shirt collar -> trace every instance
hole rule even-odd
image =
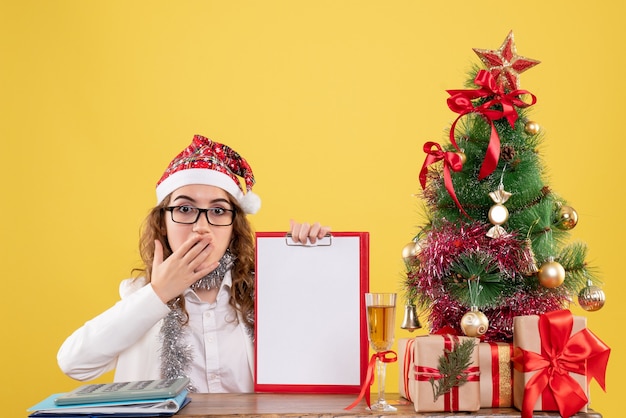
[[[225,274],[218,293],[218,298],[223,291],[228,290],[232,287],[232,279],[231,270],[228,270]],[[199,302],[201,301],[195,292],[195,291],[188,287],[183,293],[183,296],[187,299],[193,300]]]

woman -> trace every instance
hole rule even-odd
[[[254,236],[246,215],[256,213],[260,207],[260,199],[251,191],[255,180],[250,166],[240,155],[227,146],[196,134],[191,144],[172,161],[157,184],[157,206],[148,214],[139,244],[144,266],[137,278],[124,280],[120,286],[121,300],[74,332],[61,346],[57,357],[60,368],[72,378],[87,381],[115,368],[115,381],[145,380],[186,376],[190,378],[190,390],[200,392],[252,392],[254,369]],[[292,222],[291,231],[294,242],[314,242],[329,232],[329,228],[316,223],[312,225]],[[244,178],[245,194],[239,178]]]

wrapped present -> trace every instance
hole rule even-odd
[[[519,316],[514,318],[513,338],[514,352],[513,356],[514,374],[514,387],[513,400],[515,407],[521,410],[523,418],[531,418],[534,410],[544,410],[559,411],[560,415],[565,418],[587,410],[590,380],[595,378],[603,389],[605,389],[605,375],[610,349],[586,328],[586,318],[572,315],[569,310],[557,310],[539,316],[535,315]]]
[[[398,340],[398,361],[400,362],[399,367],[399,395],[412,402],[412,400],[409,388],[409,378],[410,372],[414,365],[414,352],[413,345],[415,341],[415,338],[403,338]]]
[[[511,360],[513,352],[513,344],[502,342],[480,342],[479,347],[480,389],[480,404],[481,408],[486,408],[509,407],[513,405],[513,372]]]
[[[401,363],[401,371],[400,394],[414,403],[415,412],[456,411],[476,411],[480,409],[479,366],[478,368],[478,339],[470,337],[460,337],[447,335],[427,335],[399,341],[399,356]],[[463,364],[464,368],[460,370],[450,370],[447,366],[452,364]],[[467,354],[466,365],[461,362],[460,353]],[[448,361],[455,356],[456,361]]]

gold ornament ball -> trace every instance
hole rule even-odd
[[[576,211],[570,206],[562,206],[559,208],[558,217],[559,219],[557,225],[558,228],[564,230],[570,230],[574,228],[577,224],[578,220],[578,215]]]
[[[564,282],[565,276],[565,270],[561,264],[553,260],[549,260],[541,265],[537,274],[539,281],[541,285],[547,288],[555,288],[560,286]]]
[[[532,121],[527,121],[524,128],[525,132],[531,135],[535,135],[539,133],[540,129],[540,125],[536,122]]]
[[[600,309],[604,306],[606,298],[603,290],[598,287],[594,285],[588,285],[580,291],[578,295],[578,302],[581,308],[587,311],[596,311]]]
[[[466,163],[467,159],[466,154],[463,152],[456,152],[456,153],[460,158],[462,164],[464,165]]]
[[[422,248],[420,243],[418,242],[412,241],[404,246],[402,250],[402,256],[405,261],[408,261],[418,255]]]
[[[485,314],[478,310],[472,310],[463,315],[460,324],[461,328],[465,335],[471,337],[479,337],[485,334],[488,329],[489,325],[489,321]]]

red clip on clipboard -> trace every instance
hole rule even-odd
[[[284,232],[257,232],[256,237],[256,285],[255,392],[358,393],[365,378],[368,356],[367,325],[365,316],[364,295],[369,290],[369,234],[365,232],[335,232],[312,245],[295,244]]]

